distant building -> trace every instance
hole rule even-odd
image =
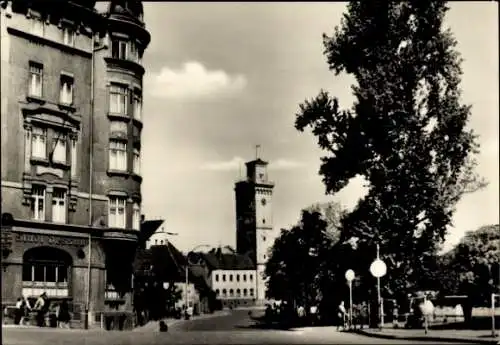
[[[13,305],[21,295],[33,298],[46,291],[51,302],[68,300],[75,321],[84,325],[85,310],[89,307],[89,324],[98,326],[101,313],[118,310],[132,318],[132,275],[131,266],[140,231],[141,187],[142,180],[140,166],[141,149],[143,76],[145,72],[141,59],[150,42],[150,35],[145,26],[141,0],[111,0],[106,13],[98,13],[94,8],[96,1],[82,0],[48,2],[17,0],[0,2],[1,60],[1,209],[11,221],[2,225],[2,245],[5,249],[2,262],[2,305]],[[114,286],[114,291],[105,291],[107,286]]]
[[[146,249],[142,249],[138,252],[134,266],[135,277],[134,288],[137,297],[144,298],[144,296],[139,296],[138,292],[145,291],[148,298],[152,297],[151,295],[167,289],[173,283],[181,292],[181,298],[172,307],[182,308],[186,305],[193,308],[195,312],[205,313],[213,310],[214,306],[215,296],[204,276],[198,272],[189,265],[185,256],[171,243],[168,241],[162,245],[153,245]],[[145,303],[137,299],[135,305],[136,309],[142,309]],[[158,303],[159,297],[153,299],[153,305]],[[188,279],[187,290],[186,288],[186,267],[187,269]],[[161,308],[166,308],[169,306],[157,306]]]
[[[146,248],[148,249],[152,247],[150,246],[157,245],[166,245],[168,242],[169,238],[169,234],[165,231],[163,227],[162,226],[159,230],[155,231],[147,241],[146,244]]]
[[[234,307],[249,306],[255,304],[257,297],[257,281],[255,265],[248,255],[236,253],[232,248],[227,246],[212,249],[207,253],[193,253],[189,260],[199,265],[204,265],[207,269],[208,278],[211,288],[215,293],[223,307]]]
[[[236,208],[236,222],[237,252],[241,255],[249,255],[250,259],[255,263],[256,275],[256,297],[259,303],[266,299],[266,280],[264,276],[265,267],[272,247],[276,238],[279,237],[280,232],[275,230],[273,224],[273,193],[274,183],[268,179],[267,162],[257,158],[257,159],[246,163],[247,173],[246,179],[236,182],[235,186]]]

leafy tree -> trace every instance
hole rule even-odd
[[[280,236],[276,240],[272,248],[271,254],[266,267],[265,273],[268,278],[268,297],[300,304],[306,306],[317,303],[322,299],[321,280],[321,264],[325,261],[327,252],[333,241],[327,230],[328,223],[320,212],[303,210],[300,223],[288,230],[283,229]]]
[[[383,293],[403,299],[410,290],[427,288],[418,283],[436,266],[435,254],[445,235],[457,202],[464,193],[472,192],[486,185],[474,172],[478,147],[475,134],[466,127],[470,114],[470,106],[461,104],[459,87],[461,71],[459,55],[454,48],[456,43],[450,31],[442,28],[447,8],[444,1],[433,0],[428,2],[353,1],[349,3],[347,12],[331,37],[323,34],[324,52],[330,69],[337,75],[343,72],[353,75],[357,82],[352,88],[356,101],[350,109],[341,110],[337,99],[323,90],[316,97],[301,104],[294,126],[301,131],[310,126],[320,146],[328,154],[321,159],[320,172],[328,194],[334,194],[346,186],[351,179],[361,174],[369,184],[367,195],[342,220],[342,230],[339,245],[352,238],[358,239],[357,249],[350,254],[368,282],[368,268],[375,255],[375,242],[380,243],[381,255],[388,267],[388,276],[384,278]],[[340,259],[348,252],[337,247],[331,255]]]
[[[494,225],[484,226],[477,230],[467,233],[455,248],[448,253],[444,255],[441,278],[443,283],[442,290],[443,294],[466,294],[468,298],[464,306],[464,316],[466,321],[470,321],[472,309],[473,305],[478,305],[485,306],[490,304],[491,293],[500,293],[500,225]]]

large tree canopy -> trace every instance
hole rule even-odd
[[[268,284],[268,297],[308,305],[321,302],[324,292],[322,282],[326,273],[324,266],[329,260],[330,249],[338,237],[338,228],[341,216],[344,212],[339,204],[334,203],[312,205],[304,210],[300,222],[289,230],[283,230],[273,245],[270,257],[266,265],[265,275],[269,277]]]
[[[459,54],[454,49],[456,43],[450,31],[443,29],[443,22],[447,8],[444,1],[424,2],[351,1],[340,25],[331,37],[324,35],[323,42],[329,68],[337,74],[344,72],[353,75],[357,83],[351,87],[356,100],[352,108],[345,110],[340,109],[338,100],[323,90],[318,96],[301,104],[295,125],[301,131],[310,126],[320,146],[328,154],[323,157],[320,170],[327,193],[333,194],[345,187],[352,178],[360,174],[369,182],[368,193],[342,221],[341,243],[353,237],[359,238],[358,258],[366,272],[373,257],[365,255],[367,250],[374,252],[375,240],[380,244],[382,257],[388,265],[388,278],[384,286],[386,294],[407,294],[435,263],[435,253],[439,244],[443,241],[456,204],[463,193],[478,189],[483,184],[474,173],[475,155],[479,149],[474,133],[466,127],[470,114],[470,106],[461,104],[459,87],[461,71]]]

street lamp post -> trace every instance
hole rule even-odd
[[[381,329],[383,325],[384,321],[383,303],[382,302],[381,293],[380,278],[384,276],[387,271],[387,267],[385,263],[380,259],[379,248],[379,244],[377,244],[377,257],[372,263],[370,267],[370,271],[373,276],[377,278],[377,295],[378,299],[379,321],[379,328]]]
[[[350,269],[346,271],[345,276],[346,280],[348,281],[349,289],[349,315],[348,320],[349,324],[349,328],[352,328],[353,307],[352,288],[352,282],[355,278],[355,274],[353,270],[351,269]]]

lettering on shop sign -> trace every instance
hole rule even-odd
[[[68,246],[86,246],[86,240],[81,238],[65,237],[56,236],[48,235],[30,234],[18,233],[16,239],[17,241],[21,242],[43,244],[51,245]]]

